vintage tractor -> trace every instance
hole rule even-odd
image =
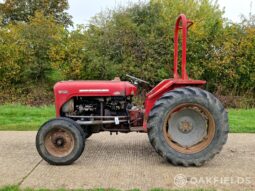
[[[166,79],[161,82],[152,89],[146,96],[144,104],[144,109],[136,106],[132,103],[132,98],[137,94],[137,84],[148,82],[129,75],[133,82],[121,81],[118,77],[111,81],[64,81],[56,83],[54,87],[56,114],[56,118],[48,121],[42,125],[37,134],[36,139],[36,146],[39,153],[44,160],[51,164],[58,165],[65,165],[70,164],[80,157],[84,149],[86,139],[94,133],[105,131],[114,132],[143,132],[148,133],[149,140],[155,151],[168,161],[175,165],[192,166],[190,165],[199,166],[210,159],[221,150],[227,139],[228,131],[228,118],[227,113],[220,101],[215,96],[201,88],[206,84],[206,81],[200,80],[193,80],[188,77],[186,70],[186,44],[187,30],[193,23],[187,19],[185,15],[181,14],[176,21],[174,41],[174,78]],[[182,56],[181,75],[178,74],[178,32],[182,30]]]

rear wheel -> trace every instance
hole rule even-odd
[[[210,159],[221,150],[223,145],[226,143],[228,130],[228,119],[226,111],[218,99],[208,92],[199,88],[187,87],[185,88],[178,88],[163,95],[155,104],[152,110],[151,110],[148,122],[148,133],[151,144],[159,154],[175,165],[181,165],[188,166],[192,165],[199,166]]]
[[[84,138],[84,134],[81,128],[73,121],[69,119],[62,118],[58,118],[49,121],[42,125],[37,134],[36,139],[36,147],[38,152],[44,160],[51,164],[58,165],[67,165],[72,163],[79,158],[82,153],[84,149],[85,143]]]

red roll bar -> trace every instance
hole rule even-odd
[[[188,76],[186,70],[186,48],[187,32],[188,28],[194,23],[190,20],[188,20],[184,14],[181,14],[177,19],[175,27],[174,38],[174,79],[180,79],[178,72],[178,36],[179,30],[182,30],[182,72],[181,79],[186,80],[188,79]],[[181,21],[182,25],[180,27],[180,23]]]

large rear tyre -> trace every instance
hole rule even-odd
[[[227,113],[219,100],[210,93],[199,88],[189,87],[178,88],[163,95],[155,104],[150,113],[148,121],[148,133],[149,139],[152,145],[158,153],[174,165],[193,166],[200,166],[207,161],[213,158],[218,153],[221,151],[222,147],[227,141],[228,127],[228,118]]]
[[[36,137],[36,147],[38,152],[42,158],[50,164],[55,165],[68,165],[72,163],[79,158],[82,153],[84,149],[85,143],[85,139],[84,141],[85,136],[83,131],[79,125],[72,120],[65,118],[59,118],[50,120],[42,125],[39,130]]]

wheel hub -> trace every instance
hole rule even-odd
[[[207,133],[207,122],[199,112],[193,109],[189,108],[183,108],[183,109],[176,112],[171,115],[168,121],[168,133],[172,140],[178,144],[183,147],[191,147],[197,144],[203,140],[206,137]]]
[[[191,120],[187,119],[182,119],[184,120],[180,120],[179,124],[178,122],[178,127],[179,131],[181,131],[183,133],[189,133],[193,128]]]
[[[60,147],[64,146],[65,142],[65,139],[62,137],[58,137],[55,142],[54,144],[58,147]]]
[[[66,156],[71,153],[74,147],[74,138],[72,134],[70,132],[60,128],[55,128],[57,129],[54,129],[49,132],[48,133],[45,138],[45,146],[48,152],[54,156],[58,157],[62,157]]]

